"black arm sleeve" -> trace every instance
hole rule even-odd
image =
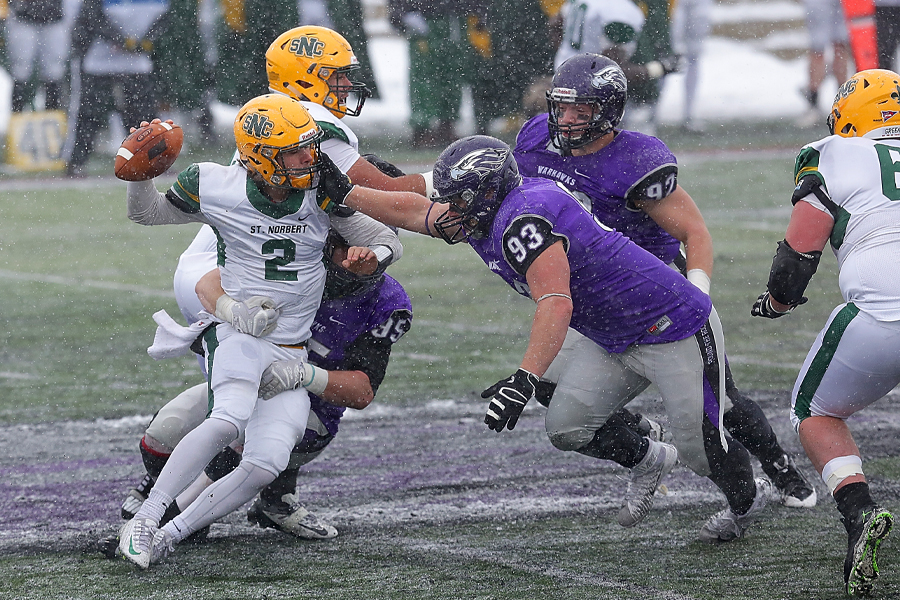
[[[344,367],[340,370],[349,371],[359,370],[368,376],[373,393],[377,393],[378,388],[383,381],[390,358],[392,343],[389,338],[377,338],[369,331],[359,336],[347,349]]]

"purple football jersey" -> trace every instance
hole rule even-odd
[[[614,140],[600,151],[584,156],[562,156],[559,150],[552,145],[547,122],[548,115],[544,113],[533,118],[525,124],[518,135],[514,154],[522,176],[549,178],[561,182],[579,198],[588,202],[592,213],[603,223],[619,231],[666,263],[671,263],[679,252],[680,243],[633,203],[637,201],[651,201],[660,200],[674,191],[677,183],[677,165],[675,157],[663,142],[654,137],[631,131],[617,131]]]
[[[483,239],[472,239],[468,242],[491,270],[499,275],[520,294],[530,297],[525,274],[532,261],[544,250],[560,239],[565,246],[570,266],[570,287],[574,308],[570,326],[610,352],[622,352],[631,344],[657,344],[680,340],[695,334],[708,319],[711,309],[711,299],[677,272],[615,230],[603,227],[568,191],[554,182],[539,178],[525,178],[523,183],[505,198],[491,226],[490,234]]]
[[[311,329],[312,335],[309,344],[309,361],[316,366],[329,370],[345,370],[349,347],[362,335],[370,332],[377,337],[389,339],[391,343],[396,342],[409,328],[412,315],[412,307],[409,297],[401,285],[386,274],[381,284],[361,295],[354,295],[322,302]],[[337,407],[310,393],[311,407],[332,435],[337,433],[339,421],[346,407]]]

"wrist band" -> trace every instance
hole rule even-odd
[[[425,181],[425,187],[426,189],[424,194],[427,198],[431,199],[437,196],[437,193],[433,185],[433,172],[431,171],[420,173]]]
[[[324,369],[316,367],[308,363],[304,364],[305,376],[302,386],[310,393],[321,396],[328,384],[328,371]]]
[[[703,270],[698,268],[696,269],[692,269],[688,271],[686,276],[688,280],[706,294],[710,294],[711,281],[709,275]]]

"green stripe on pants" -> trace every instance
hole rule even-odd
[[[858,307],[851,302],[846,305],[835,317],[824,334],[822,344],[811,363],[800,385],[794,407],[794,412],[800,421],[810,416],[810,406],[814,395],[819,386],[836,351],[838,345],[846,329],[859,312]]]

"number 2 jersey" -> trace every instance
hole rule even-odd
[[[800,152],[795,162],[795,183],[808,176],[816,177],[825,188],[836,207],[829,208],[812,194],[803,199],[836,219],[829,240],[839,265],[839,286],[844,299],[881,321],[900,321],[900,275],[896,274],[900,261],[900,140],[877,140],[831,136],[805,146]]]
[[[235,300],[242,301],[254,296],[265,296],[273,299],[280,312],[277,328],[264,339],[277,344],[297,344],[309,339],[312,321],[321,299],[325,281],[325,268],[322,262],[322,254],[330,224],[329,216],[316,204],[316,190],[292,193],[283,203],[273,203],[262,194],[241,165],[224,166],[213,163],[198,163],[181,172],[166,196],[170,202],[185,213],[202,215],[202,220],[212,226],[218,241],[218,261],[223,289]]]
[[[667,264],[672,262],[679,253],[680,242],[665,231],[646,213],[634,204],[639,201],[652,202],[661,200],[673,192],[677,184],[677,165],[675,157],[665,144],[657,138],[633,131],[617,130],[613,142],[597,152],[583,156],[564,156],[552,145],[547,123],[548,115],[544,113],[533,118],[524,125],[518,135],[514,153],[521,175],[548,178],[562,183],[604,224],[617,230]]]
[[[505,197],[485,239],[470,239],[469,243],[490,269],[501,277],[520,294],[530,297],[525,274],[535,259],[555,242],[562,241],[570,266],[570,289],[574,307],[570,327],[612,353],[623,352],[630,344],[656,344],[677,341],[695,334],[707,320],[711,311],[711,299],[677,272],[615,230],[604,227],[562,186],[546,179],[525,177],[522,184]]]

